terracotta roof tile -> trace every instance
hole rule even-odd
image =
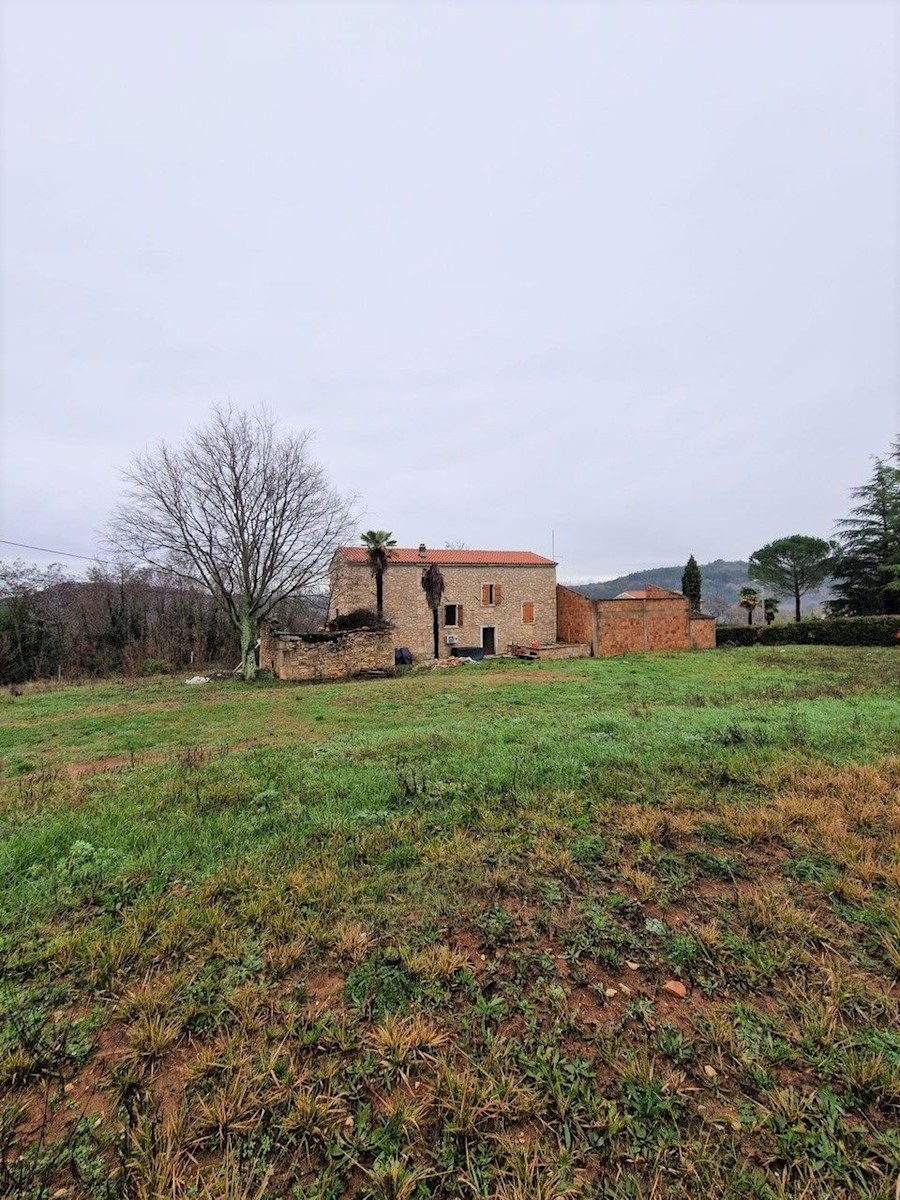
[[[440,566],[463,565],[528,566],[556,566],[554,560],[529,551],[480,550],[468,549],[440,549],[428,550],[421,556],[417,548],[398,548],[392,549],[390,561],[395,564],[419,564],[428,565],[434,563]],[[339,547],[336,552],[350,562],[367,562],[366,547]]]

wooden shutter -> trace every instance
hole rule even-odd
[[[525,624],[534,624],[534,602],[522,602],[522,622]]]
[[[499,606],[502,602],[502,585],[498,583],[494,585],[494,605]]]
[[[486,606],[491,604],[491,584],[482,584],[482,604]]]
[[[463,624],[463,605],[457,605],[457,626],[462,628]]]

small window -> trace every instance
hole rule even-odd
[[[502,600],[502,588],[500,584],[487,583],[482,585],[482,604],[486,606],[496,606],[501,604]]]
[[[444,625],[448,627],[457,627],[462,625],[462,605],[452,604],[448,604],[444,606]]]
[[[522,620],[523,624],[534,624],[534,602],[522,602]]]

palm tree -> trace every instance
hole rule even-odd
[[[370,530],[361,534],[361,539],[364,545],[372,574],[375,578],[376,590],[376,611],[379,622],[383,622],[383,576],[388,566],[392,550],[397,544],[390,531],[376,530]]]
[[[422,587],[425,592],[428,605],[432,612],[433,631],[434,658],[439,659],[439,625],[438,612],[445,587],[444,578],[436,563],[432,563],[423,574],[421,582]]]
[[[752,625],[753,621],[753,611],[759,606],[761,597],[758,590],[748,586],[740,588],[738,604],[748,611],[748,625]]]

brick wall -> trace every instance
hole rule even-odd
[[[691,647],[695,649],[712,649],[716,647],[716,618],[704,616],[690,616],[690,637]]]
[[[298,635],[270,631],[265,625],[261,631],[260,666],[271,671],[279,679],[298,681],[333,680],[349,678],[370,671],[394,671],[394,649],[391,633],[364,630],[340,633],[325,641],[306,642]]]
[[[648,596],[644,599],[597,601],[599,634],[598,654],[610,655],[636,651],[686,649],[690,648],[689,602],[686,597],[669,593],[653,595],[648,587]]]
[[[556,591],[557,603],[557,640],[563,643],[582,643],[593,644],[594,634],[591,599],[558,584]]]
[[[448,634],[457,636],[459,646],[483,646],[482,626],[494,626],[496,653],[505,653],[510,643],[529,645],[535,641],[543,645],[555,643],[557,631],[555,566],[441,565],[446,587],[439,612],[439,657],[449,657],[451,649],[445,640]],[[422,564],[391,563],[384,575],[384,617],[394,625],[393,645],[408,647],[417,661],[433,658],[432,615],[421,586]],[[332,575],[332,592],[328,619],[356,608],[375,608],[375,584],[368,565],[339,561]],[[462,606],[462,624],[446,625],[446,605]],[[484,604],[481,588],[488,583],[495,586],[495,604]],[[533,623],[523,621],[524,604],[533,605]]]
[[[560,642],[590,642],[596,656],[610,656],[636,651],[711,648],[715,646],[715,622],[708,618],[691,616],[689,602],[685,596],[648,585],[645,598],[628,599],[591,600],[562,586],[557,587],[558,637]]]

